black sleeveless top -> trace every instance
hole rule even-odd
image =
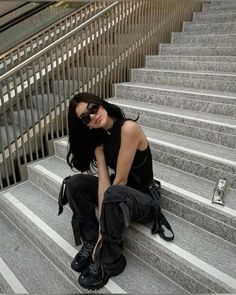
[[[137,150],[134,158],[128,178],[128,182],[127,185],[142,190],[144,184],[150,182],[153,178],[152,156],[149,145],[144,151]],[[104,150],[106,162],[108,166],[116,172],[117,160],[121,142],[121,129],[125,120],[119,120],[114,123],[112,128],[108,132],[107,138],[105,139],[104,146]]]

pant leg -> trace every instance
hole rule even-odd
[[[96,176],[83,174],[77,174],[72,176],[68,182],[66,188],[66,194],[71,196],[68,199],[69,204],[73,212],[72,223],[73,231],[79,231],[81,237],[83,241],[97,241],[98,237],[98,229],[99,227],[97,218],[95,214],[95,209],[98,205],[98,199],[97,195],[98,189],[98,180]]]
[[[101,229],[102,239],[96,252],[95,257],[97,259],[97,263],[108,265],[113,263],[122,253],[122,249],[121,245],[124,238],[124,234],[125,226],[126,221],[137,221],[142,219],[146,219],[150,216],[151,205],[153,201],[149,195],[139,191],[133,188],[123,185],[111,185],[107,190],[104,196],[104,200],[102,208],[100,221]]]

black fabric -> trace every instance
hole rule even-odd
[[[96,260],[100,263],[111,263],[122,254],[122,244],[125,234],[125,228],[129,226],[130,221],[152,220],[151,211],[152,197],[148,194],[124,185],[112,185],[106,190],[104,197],[104,201],[102,206],[100,222],[102,238],[95,254]],[[98,239],[98,222],[95,213],[95,209],[98,204],[97,196],[98,180],[96,176],[81,174],[72,175],[67,183],[66,190],[67,195],[69,195],[68,201],[74,214],[76,214],[77,226],[77,233],[79,232],[83,241],[93,241]]]
[[[137,189],[142,190],[142,185],[152,180],[153,178],[152,156],[151,155],[150,147],[148,146],[146,150],[143,151],[137,150],[131,167],[131,172],[128,179],[128,185],[134,188],[139,188]],[[106,138],[104,145],[104,151],[107,165],[115,171],[116,171],[117,161],[120,148],[121,140],[121,129],[125,121],[126,120],[121,120],[115,122],[112,128],[109,132],[110,135]],[[140,186],[133,177],[132,172],[139,177],[142,181]]]
[[[161,210],[160,204],[161,198],[160,190],[161,186],[160,182],[154,180],[147,184],[146,184],[145,188],[153,198],[152,209],[152,213],[154,221],[154,223],[151,231],[153,235],[154,234],[157,233],[161,236],[160,237],[167,241],[172,241],[174,238],[174,233],[168,221],[164,215]],[[165,232],[165,228],[169,230],[170,231],[172,235],[171,236],[167,236]]]
[[[70,178],[72,176],[68,176],[64,178],[60,189],[58,200],[59,209],[58,214],[59,216],[63,211],[63,206],[67,204],[68,203],[68,199],[65,191],[67,182]]]

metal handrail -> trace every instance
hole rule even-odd
[[[32,40],[34,40],[36,36],[45,36],[45,34],[50,34],[51,29],[52,29],[57,26],[60,26],[62,22],[63,24],[68,18],[72,18],[78,14],[78,12],[90,7],[95,3],[96,3],[96,0],[92,1],[88,1],[84,4],[74,11],[67,14],[55,22],[44,29],[39,31],[38,33],[33,35],[17,45],[17,46],[8,50],[1,54],[0,55],[0,62],[2,62],[2,61],[16,52],[19,54],[19,49],[25,48],[26,44],[31,44],[32,42]],[[17,56],[18,59],[21,57]]]
[[[110,5],[103,10],[99,12],[98,13],[87,20],[82,24],[72,30],[49,45],[45,47],[40,51],[30,57],[29,58],[0,76],[0,81],[9,77],[15,72],[20,70],[28,65],[34,61],[38,58],[42,56],[47,52],[63,42],[64,41],[72,36],[77,32],[81,30],[91,23],[96,19],[108,12],[117,5],[119,1],[115,1]]]

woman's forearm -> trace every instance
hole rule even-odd
[[[103,203],[104,195],[105,192],[111,184],[110,183],[110,178],[108,168],[105,159],[104,153],[102,149],[98,150],[96,150],[95,154],[97,162],[98,176],[98,202],[99,216],[100,218],[102,203]]]

